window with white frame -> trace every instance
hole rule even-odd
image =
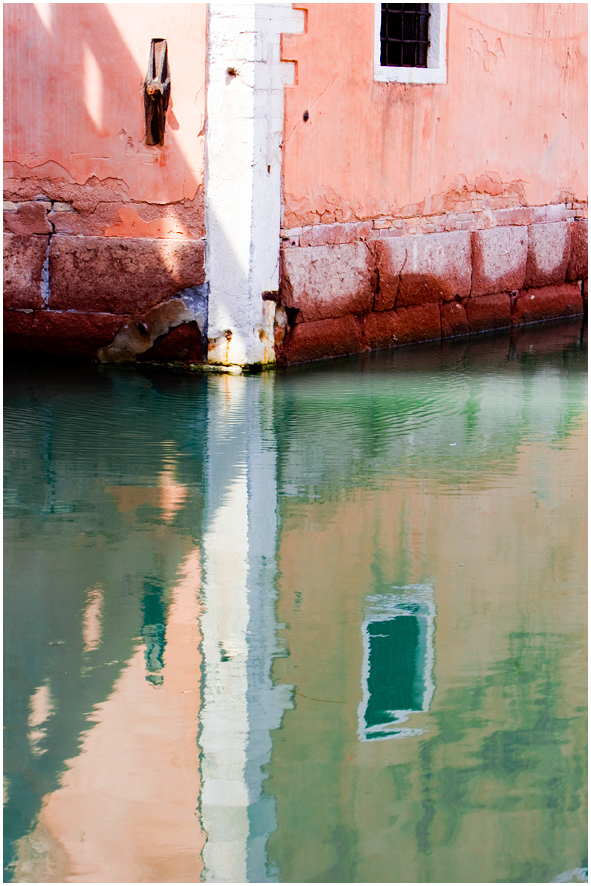
[[[374,80],[382,82],[395,82],[419,84],[437,83],[444,85],[447,81],[447,62],[446,53],[447,31],[447,3],[427,4],[375,4],[374,73]]]

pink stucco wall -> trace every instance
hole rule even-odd
[[[537,205],[587,198],[587,4],[448,4],[448,81],[446,85],[404,85],[374,82],[374,4],[296,4],[307,11],[307,33],[283,38],[283,58],[297,61],[298,84],[286,90],[284,170],[284,227],[389,216],[430,215],[463,208],[460,204],[480,193],[496,198],[496,205]]]
[[[4,4],[4,123],[5,198],[34,197],[40,192],[51,198],[74,201],[75,208],[88,216],[86,229],[79,221],[75,233],[104,234],[115,223],[121,236],[159,236],[158,218],[172,215],[158,210],[117,213],[122,203],[163,205],[196,200],[202,211],[204,163],[206,4]],[[148,66],[150,43],[153,37],[167,38],[172,87],[164,147],[145,145],[143,82]],[[198,213],[176,219],[182,227],[172,235],[183,236],[182,225],[203,226]],[[146,231],[137,217],[153,224]],[[100,210],[93,223],[89,216]]]
[[[4,327],[6,350],[90,359],[123,337],[116,359],[176,359],[179,353],[198,361],[203,355],[203,319],[197,324],[197,312],[171,297],[204,284],[204,176],[206,4],[28,3],[4,5]],[[153,38],[167,39],[171,88],[163,145],[148,146],[145,139],[144,83]]]

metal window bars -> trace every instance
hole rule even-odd
[[[429,44],[428,34],[429,4],[409,3],[382,3],[381,8],[381,22],[380,37],[381,47],[380,62],[381,66],[398,67],[427,67],[427,56]]]

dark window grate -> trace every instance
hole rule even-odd
[[[381,8],[381,28],[380,33],[381,49],[380,62],[381,66],[402,67],[427,67],[427,55],[429,44],[428,36],[429,4],[395,3],[382,3]]]

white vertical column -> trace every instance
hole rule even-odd
[[[274,362],[273,336],[274,302],[263,300],[263,292],[278,290],[281,196],[281,156],[284,116],[284,86],[293,82],[293,63],[280,61],[280,36],[282,32],[298,33],[303,30],[304,14],[287,4],[216,4],[209,4],[208,37],[205,213],[207,238],[206,273],[209,286],[209,360],[214,363],[243,365]]]

